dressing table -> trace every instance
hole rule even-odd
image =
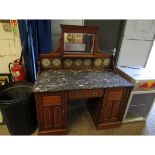
[[[97,43],[97,32],[98,28],[94,27],[75,26],[67,25],[61,25],[62,34],[60,40],[59,47],[56,52],[51,52],[47,54],[41,54],[39,62],[39,73],[33,89],[35,96],[39,131],[38,132],[39,135],[50,135],[67,134],[67,109],[68,101],[72,100],[83,99],[88,99],[87,106],[95,125],[97,129],[102,129],[116,127],[120,126],[122,122],[122,118],[127,104],[128,98],[133,87],[134,86],[116,72],[115,71],[113,60],[114,59],[112,54],[107,54],[99,50]]]

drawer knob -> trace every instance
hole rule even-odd
[[[76,93],[76,97],[80,97],[80,93]]]
[[[93,97],[94,96],[97,96],[97,92],[92,92]]]

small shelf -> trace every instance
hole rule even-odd
[[[110,58],[111,56],[112,55],[106,54],[93,54],[95,55],[91,54],[65,54],[63,55],[62,56],[62,57],[67,58]]]
[[[61,57],[63,55],[60,53],[52,52],[50,53],[45,54],[41,54],[39,55],[43,58],[56,57]]]
[[[76,57],[83,58],[94,58],[95,56],[91,54],[65,54],[61,57],[70,58],[78,58]]]

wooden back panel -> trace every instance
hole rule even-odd
[[[41,70],[77,70],[100,69],[98,70],[102,69],[109,70],[113,69],[113,55],[109,54],[104,54],[103,51],[102,53],[98,47],[97,32],[99,28],[97,27],[76,26],[71,25],[61,25],[62,34],[60,39],[59,46],[57,50],[58,51],[47,53],[49,54],[40,54],[38,69],[39,74]],[[71,53],[64,52],[64,33],[84,33],[93,34],[95,35],[94,40],[93,52],[91,53],[76,53],[71,52]]]

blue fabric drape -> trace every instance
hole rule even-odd
[[[52,43],[51,36],[51,21],[48,20],[40,21],[41,20],[37,21],[38,25],[37,23],[38,28],[37,26],[38,34],[39,34],[38,37],[39,43],[38,41],[39,45],[39,47],[38,45],[40,53],[45,53],[49,52],[49,48],[50,50],[52,49],[51,44]]]
[[[39,54],[43,53],[47,53],[51,51],[52,50],[51,31],[51,21],[49,20],[20,20],[18,21],[20,33],[22,44],[23,50],[23,54],[27,76],[27,80],[33,82],[36,80],[37,73],[38,67],[38,58]]]

